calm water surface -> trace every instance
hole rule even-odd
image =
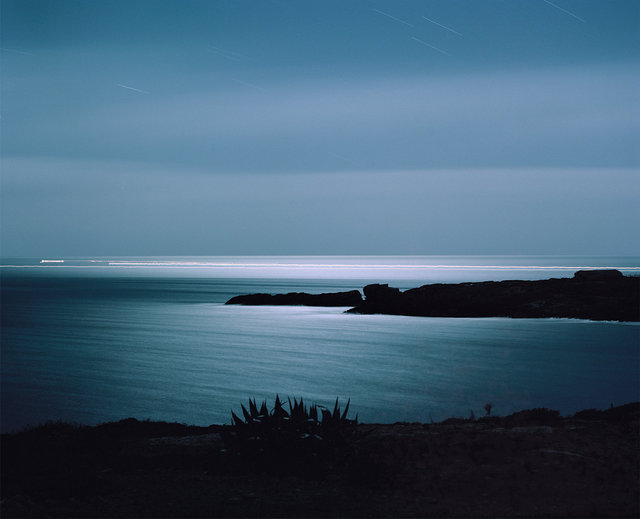
[[[516,278],[533,279],[573,275],[575,266],[615,266],[630,274],[638,273],[638,258],[424,258],[350,258],[261,258],[119,259],[111,261],[69,260],[47,268],[35,260],[4,260],[2,271],[2,430],[6,431],[52,419],[97,423],[131,416],[199,424],[228,423],[231,410],[250,397],[273,399],[276,393],[300,397],[323,404],[349,397],[361,421],[435,421],[453,415],[483,414],[482,405],[492,401],[496,413],[503,414],[527,407],[551,407],[565,414],[587,407],[607,407],[640,399],[640,325],[572,320],[461,319],[347,315],[342,308],[268,307],[224,306],[224,301],[239,293],[305,291],[317,293],[362,288],[366,283],[383,281],[404,289],[430,282]]]

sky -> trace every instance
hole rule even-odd
[[[209,0],[2,0],[0,7],[1,50],[0,253],[3,257],[188,255],[367,254],[499,254],[640,255],[640,242],[634,234],[640,219],[640,3],[636,0],[339,0]]]

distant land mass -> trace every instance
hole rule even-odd
[[[331,307],[358,306],[362,304],[363,300],[361,294],[357,289],[352,291],[331,293],[311,294],[300,292],[274,295],[261,293],[257,294],[243,295],[235,296],[225,303],[227,304],[256,305],[265,305],[314,306]]]
[[[524,318],[570,318],[635,322],[640,321],[640,277],[624,276],[619,270],[580,270],[571,278],[554,278],[545,280],[527,281],[516,280],[475,282],[452,284],[430,284],[404,291],[391,287],[387,284],[372,284],[364,287],[364,301],[358,291],[319,294],[295,293],[270,295],[266,294],[241,295],[232,298],[225,304],[261,305],[352,306],[348,313],[399,315],[433,317],[501,317]]]

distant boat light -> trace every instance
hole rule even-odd
[[[39,262],[42,263],[64,263],[64,260],[54,259],[43,259]]]

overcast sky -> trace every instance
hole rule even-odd
[[[1,0],[2,256],[301,254],[640,254],[640,242],[635,235],[640,219],[640,3],[636,0],[440,0],[404,1],[190,0],[57,1]]]

